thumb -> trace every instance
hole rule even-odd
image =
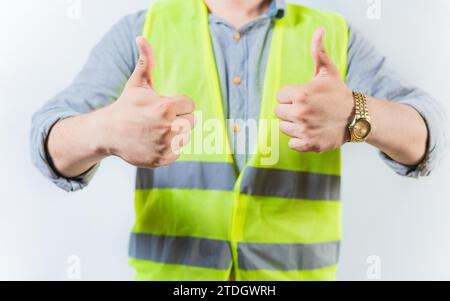
[[[154,58],[153,49],[145,38],[140,36],[136,40],[137,45],[139,49],[140,56],[134,71],[129,80],[128,83],[134,86],[145,87],[152,87],[152,71],[155,62]]]
[[[325,32],[325,28],[320,28],[316,30],[316,31],[313,37],[311,45],[311,51],[312,55],[315,65],[315,69],[314,76],[316,77],[322,73],[329,73],[334,74],[338,71],[332,60],[329,56],[327,52],[324,44]]]

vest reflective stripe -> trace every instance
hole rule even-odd
[[[290,198],[314,200],[340,200],[340,176],[310,173],[304,172],[251,167],[245,169],[240,191],[245,194],[250,195],[268,196],[284,198]],[[136,189],[140,190],[151,189],[183,189],[216,190],[233,191],[236,179],[234,166],[228,163],[212,162],[194,162],[180,161],[173,164],[156,169],[138,169],[137,174]]]
[[[340,165],[340,149],[320,154],[302,153],[289,149],[287,136],[274,137],[272,133],[280,133],[274,110],[277,105],[276,96],[279,89],[286,85],[307,83],[313,77],[314,65],[310,51],[310,44],[315,30],[320,27],[326,28],[326,48],[345,79],[347,63],[348,28],[344,19],[339,15],[289,4],[284,18],[275,21],[262,96],[260,119],[258,125],[258,147],[242,173],[236,175],[227,136],[219,81],[208,23],[208,11],[202,0],[165,0],[153,2],[145,23],[144,35],[153,46],[156,59],[152,78],[155,90],[164,95],[187,95],[196,101],[196,110],[204,123],[199,122],[191,135],[191,141],[183,150],[187,149],[173,165],[152,170],[138,169],[135,198],[136,220],[130,253],[130,262],[137,272],[137,279],[150,280],[227,280],[233,267],[237,280],[330,280],[334,277],[341,238]],[[209,120],[219,124],[218,136],[211,140],[206,125]],[[217,250],[216,265],[212,265],[213,249]],[[273,144],[274,148],[268,154],[265,142]],[[210,148],[211,141],[217,142],[218,148]],[[228,252],[218,245],[228,245]],[[203,150],[202,145],[209,146]]]
[[[269,196],[283,198],[291,198],[313,200],[318,200],[327,201],[325,200],[335,201],[340,200],[340,176],[294,171],[282,170],[263,168],[248,167],[245,171],[241,185],[241,192],[248,195]]]
[[[245,270],[258,270],[262,269],[271,270],[281,270],[285,271],[292,270],[313,270],[336,265],[338,263],[339,249],[339,241],[327,242],[311,244],[274,244],[252,243],[238,243],[239,265],[240,269]]]
[[[132,233],[129,245],[129,256],[136,259],[149,260],[161,263],[193,266],[200,267],[228,270],[232,262],[230,247],[229,243],[226,241],[189,237],[161,236],[142,233]]]
[[[140,190],[149,189],[188,189],[211,190],[216,190],[233,191],[236,178],[236,173],[232,164],[219,162],[197,162],[179,161],[170,165],[161,167],[156,169],[137,169],[136,189]]]

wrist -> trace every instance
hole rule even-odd
[[[344,129],[345,135],[344,139],[345,139],[344,143],[350,142],[351,138],[349,128],[353,121],[355,116],[355,104],[353,96],[353,91],[349,88],[347,87],[345,91],[345,97],[344,95],[345,103],[344,101],[345,107],[345,113],[342,118],[345,118],[343,122],[345,125]]]
[[[371,118],[370,123],[371,121],[371,130],[370,135],[368,135],[366,142],[370,144],[376,143],[377,140],[379,140],[377,136],[378,134],[377,126],[376,121],[377,120],[372,117],[376,116],[376,112],[378,104],[379,101],[372,97],[367,96],[367,103],[368,111],[370,112]]]
[[[56,123],[51,130],[46,143],[48,159],[56,173],[65,178],[77,178],[85,173],[102,159],[106,157],[101,150],[101,142],[98,138],[101,131],[99,125],[96,111],[89,113],[67,118]]]
[[[87,122],[88,130],[91,133],[89,143],[90,152],[100,160],[115,154],[113,144],[110,138],[111,136],[111,132],[113,128],[111,122],[111,110],[110,106],[103,108],[98,110],[91,113],[89,117],[89,121]]]
[[[357,143],[366,142],[371,133],[372,127],[371,120],[368,108],[368,98],[365,94],[358,92],[352,92],[354,103],[354,108],[352,121],[348,128],[350,138],[350,142],[355,142]]]

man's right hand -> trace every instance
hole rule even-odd
[[[103,143],[105,152],[109,155],[116,155],[133,165],[145,168],[153,168],[172,163],[178,158],[181,149],[189,140],[190,132],[194,125],[194,115],[195,103],[189,98],[185,96],[168,97],[159,95],[152,85],[152,69],[154,65],[154,58],[152,48],[142,36],[136,40],[140,51],[140,57],[135,69],[124,89],[122,94],[116,102],[103,110],[106,125],[105,130],[106,134]],[[181,135],[183,139],[174,139],[176,135]]]
[[[133,165],[144,168],[154,168],[171,163],[178,159],[182,147],[188,143],[191,129],[195,126],[193,113],[195,105],[191,99],[185,96],[160,96],[153,87],[151,75],[154,61],[152,48],[144,38],[140,37],[136,40],[140,51],[140,57],[137,65],[118,100],[112,104],[96,111],[65,119],[56,123],[48,135],[47,149],[54,166],[61,175],[70,178],[78,177],[106,157],[113,155],[118,156]]]

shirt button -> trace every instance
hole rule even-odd
[[[240,85],[241,83],[241,78],[237,76],[238,77],[234,77],[233,79],[233,83],[237,85]]]
[[[240,32],[236,32],[233,36],[234,39],[238,41],[241,39],[241,33]]]
[[[234,123],[232,128],[234,133],[240,132],[241,128],[239,124],[238,123]]]

